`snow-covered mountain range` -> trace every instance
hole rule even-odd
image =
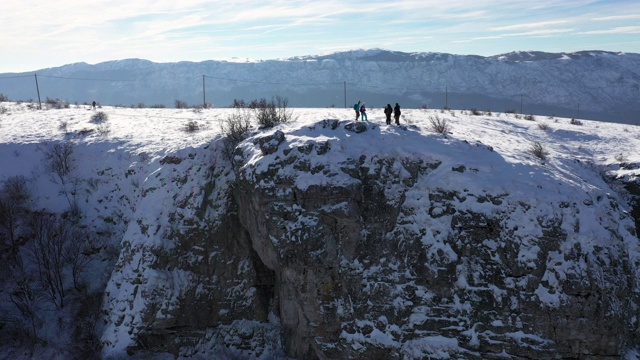
[[[636,359],[640,356],[640,239],[640,130],[639,126],[566,118],[464,110],[404,109],[399,126],[385,124],[382,109],[370,108],[368,122],[355,122],[352,109],[289,108],[290,121],[259,129],[253,109],[162,109],[76,106],[38,110],[36,104],[2,102],[0,110],[0,358],[21,359],[239,359],[555,359],[559,358]],[[230,123],[245,119],[251,124],[243,136],[227,137]]]
[[[288,98],[292,107],[348,107],[359,99],[374,107],[383,107],[388,103],[400,102],[406,108],[448,108],[502,111],[513,110],[521,113],[584,118],[634,124],[640,122],[640,54],[587,51],[571,53],[517,52],[488,57],[439,53],[406,53],[374,49],[264,61],[219,61],[159,63],[136,59],[105,62],[94,65],[80,63],[17,74],[0,74],[0,92],[15,100],[37,99],[36,74],[41,98],[60,98],[72,103],[97,101],[106,105],[150,105],[163,104],[172,108],[177,99],[192,105],[212,104],[217,107],[228,107],[237,99],[249,100],[277,95]]]

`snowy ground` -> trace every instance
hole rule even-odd
[[[19,174],[29,175],[40,165],[39,145],[54,141],[70,140],[79,145],[87,146],[77,164],[77,176],[92,177],[97,167],[105,167],[105,162],[113,162],[112,166],[117,167],[123,156],[142,156],[145,162],[152,164],[166,155],[185,148],[196,148],[220,135],[220,124],[237,110],[231,109],[138,109],[106,107],[94,110],[86,106],[72,106],[68,109],[32,110],[33,104],[0,103],[4,111],[0,118],[0,162],[3,166],[0,172],[0,179]],[[549,154],[544,170],[559,178],[572,178],[577,182],[593,183],[592,179],[580,179],[581,174],[571,174],[563,162],[577,160],[608,168],[622,176],[638,174],[634,171],[616,170],[616,164],[640,162],[640,126],[580,120],[581,125],[573,125],[567,118],[535,117],[533,121],[516,114],[495,113],[476,116],[465,110],[442,111],[438,110],[404,109],[401,124],[429,136],[439,136],[432,129],[430,119],[438,117],[447,121],[451,132],[447,137],[450,141],[465,140],[471,143],[479,142],[492,148],[509,163],[537,166],[542,162],[528,151],[538,141]],[[327,108],[290,109],[295,121],[285,127],[297,127],[326,119],[353,120],[353,111],[349,109]],[[353,144],[371,147],[383,154],[393,153],[397,145],[393,139],[401,133],[396,125],[385,126],[382,108],[369,109],[369,121],[380,126],[381,141],[373,143]],[[108,114],[108,120],[102,124],[93,123],[90,118],[97,110]],[[200,130],[188,133],[185,128],[190,121],[196,121]],[[42,193],[46,193],[47,181],[40,181],[38,187]],[[125,159],[126,167],[138,159]],[[43,205],[55,207],[56,200]],[[114,152],[121,158],[111,159]],[[474,162],[468,158],[460,163]],[[91,130],[88,135],[80,134]]]
[[[491,188],[497,176],[508,181],[511,192],[537,198],[538,203],[549,201],[568,188],[562,184],[573,184],[569,191],[581,191],[592,194],[605,193],[608,188],[602,180],[602,171],[617,176],[640,177],[640,169],[624,165],[640,163],[640,126],[580,120],[580,124],[572,124],[571,119],[540,117],[528,120],[522,115],[499,113],[475,115],[463,110],[442,111],[438,110],[404,109],[400,126],[385,125],[383,108],[370,108],[368,136],[350,136],[346,156],[364,153],[395,154],[413,149],[418,153],[428,152],[430,147],[435,147],[440,155],[445,148],[447,163],[464,165],[472,169],[474,163],[499,164],[496,168],[483,169],[482,173],[491,176],[477,176],[476,188]],[[43,168],[43,155],[53,142],[70,141],[74,144],[74,175],[87,181],[86,195],[80,205],[87,224],[113,215],[113,208],[121,208],[124,196],[129,207],[119,211],[117,215],[130,220],[135,212],[137,217],[146,218],[141,212],[154,212],[158,209],[137,207],[141,191],[152,174],[162,168],[161,158],[190,149],[197,149],[221,136],[220,126],[236,109],[141,109],[105,107],[94,110],[86,106],[72,106],[67,109],[34,110],[34,104],[5,102],[0,105],[0,182],[14,175],[23,175],[30,179],[36,198],[36,207],[63,212],[70,204],[61,192],[60,187]],[[290,109],[294,122],[280,125],[284,132],[296,132],[289,140],[304,143],[306,127],[325,119],[354,120],[352,109],[325,108],[305,109]],[[492,148],[502,161],[481,161],[473,156],[487,156],[485,151],[461,151],[460,141]],[[450,131],[446,136],[436,133],[431,123],[437,119],[444,120]],[[547,154],[545,161],[531,154],[533,145],[538,143]],[[104,123],[95,123],[90,118],[99,111],[104,112],[109,117]],[[186,131],[187,124],[196,121],[199,131]],[[123,233],[125,229],[114,226],[113,233]],[[556,184],[549,183],[548,179],[558,179]],[[578,160],[583,166],[574,166]]]

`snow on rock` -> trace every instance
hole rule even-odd
[[[515,114],[473,114],[463,111],[403,110],[402,126],[385,126],[382,109],[370,109],[370,122],[353,122],[350,109],[291,109],[294,121],[268,129],[253,130],[231,152],[218,127],[235,109],[188,110],[103,108],[108,115],[109,132],[88,120],[93,112],[83,108],[35,111],[29,104],[2,103],[0,143],[1,179],[28,174],[36,207],[65,213],[70,194],[77,194],[82,226],[108,237],[118,255],[92,265],[107,275],[94,279],[93,286],[102,297],[101,320],[94,330],[101,357],[188,358],[192,356],[262,358],[383,358],[387,359],[454,358],[599,358],[632,356],[640,346],[637,330],[640,202],[638,189],[640,133],[639,127],[583,121],[581,126],[562,118],[526,120]],[[54,143],[73,143],[75,189],[64,192],[43,167],[44,152]],[[0,322],[21,317],[8,298],[12,280],[2,282]],[[445,135],[434,132],[431,123],[436,117],[447,121],[451,131]],[[532,154],[532,146],[538,142],[547,153],[544,160]],[[197,132],[184,131],[188,120],[201,124]]]

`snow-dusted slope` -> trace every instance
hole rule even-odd
[[[192,104],[211,103],[218,107],[229,107],[234,99],[270,98],[275,95],[289,97],[291,106],[304,107],[345,106],[345,96],[350,104],[360,97],[376,107],[383,107],[387,103],[399,102],[405,107],[460,108],[498,111],[515,110],[524,113],[586,118],[635,124],[639,121],[640,54],[591,51],[568,53],[518,52],[488,57],[434,53],[407,53],[378,50],[361,50],[326,55],[254,62],[233,62],[221,61],[158,63],[135,59],[108,62],[92,65],[81,63],[55,68],[38,70],[41,97],[62,98],[71,102],[89,102],[96,100],[104,104],[163,104],[172,107],[176,99]],[[30,74],[0,74],[0,92],[15,100],[37,99],[34,77]]]
[[[105,239],[81,279],[103,300],[100,320],[92,326],[102,355],[120,357],[128,353],[149,357],[176,356],[296,356],[425,358],[502,356],[506,357],[601,356],[632,354],[638,349],[637,321],[638,238],[631,195],[621,186],[638,182],[640,127],[627,125],[543,117],[528,120],[514,114],[405,109],[401,127],[384,125],[382,109],[370,109],[370,123],[354,123],[352,111],[340,109],[291,109],[295,121],[267,130],[253,130],[229,160],[218,126],[236,110],[220,109],[191,110],[103,108],[95,111],[84,107],[37,111],[32,104],[2,103],[0,119],[0,181],[24,174],[34,197],[29,208],[65,212],[73,202],[81,214],[79,224]],[[74,290],[67,273],[67,310],[56,309],[40,297],[37,320],[32,324],[11,300],[18,284],[12,276],[2,277],[0,310],[0,338],[10,339],[6,329],[22,329],[23,343],[4,342],[3,354],[77,355],[72,333],[80,326],[68,309],[81,309],[82,292]],[[52,182],[44,157],[59,143],[71,144],[73,165],[67,185]],[[451,132],[444,136],[433,131],[431,121],[446,120]],[[106,122],[97,124],[90,119],[99,110],[108,115]],[[544,161],[531,153],[536,143],[548,154]],[[32,330],[40,341],[33,351],[29,337]],[[191,120],[198,124],[198,132],[184,131]],[[35,279],[33,292],[43,291]]]

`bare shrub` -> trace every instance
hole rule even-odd
[[[534,121],[535,121],[535,117],[532,115],[525,115],[524,118],[525,120]]]
[[[261,98],[256,109],[256,117],[258,124],[262,127],[272,127],[280,123],[288,123],[291,119],[291,114],[287,108],[288,104],[288,100],[285,97],[277,96],[268,101]]]
[[[9,110],[3,105],[1,106],[0,107],[0,115],[8,113]]]
[[[0,93],[0,102],[6,102],[10,101],[8,96],[2,93]]]
[[[472,115],[479,116],[483,114],[483,113],[475,108],[473,108],[470,110]]]
[[[194,120],[189,120],[185,125],[183,129],[186,132],[191,133],[200,130],[200,127],[198,123]]]
[[[430,124],[433,131],[437,133],[445,135],[449,133],[450,131],[450,127],[448,122],[446,118],[441,118],[437,115],[435,116],[430,116],[429,119]]]
[[[542,160],[546,159],[548,155],[548,151],[546,151],[540,142],[534,141],[530,148],[530,153]]]
[[[64,120],[61,120],[59,123],[58,129],[62,131],[63,133],[67,134],[68,132],[68,121]]]
[[[175,100],[175,108],[178,109],[184,109],[188,108],[188,106],[186,102],[182,100]]]
[[[622,163],[627,161],[627,156],[621,152],[614,157],[616,161]]]
[[[246,133],[250,130],[251,122],[250,112],[240,109],[235,113],[228,116],[220,125],[221,131],[226,137],[234,146],[240,142],[244,139]]]
[[[246,104],[244,100],[242,99],[234,99],[231,107],[236,108],[245,108],[246,106]]]
[[[93,129],[85,128],[78,131],[78,135],[82,136],[86,136],[96,131]]]
[[[570,120],[570,124],[575,125],[582,125],[582,122],[581,121],[574,118],[573,118]]]
[[[249,108],[252,109],[256,109],[260,108],[265,107],[267,106],[267,102],[266,98],[263,98],[259,99],[255,99],[251,101],[248,105]]]
[[[100,123],[96,128],[97,133],[101,136],[106,136],[111,132],[110,125],[107,123]]]
[[[101,111],[98,111],[91,116],[91,122],[93,123],[100,124],[105,122],[108,120],[108,116],[105,112]]]
[[[62,109],[69,108],[70,104],[66,101],[61,99],[54,99],[47,97],[45,102],[48,108],[58,109]]]
[[[150,106],[152,108],[166,108],[167,106],[163,104],[155,104]]]
[[[538,123],[538,125],[537,125],[539,129],[545,131],[549,129],[549,125],[546,123]]]

